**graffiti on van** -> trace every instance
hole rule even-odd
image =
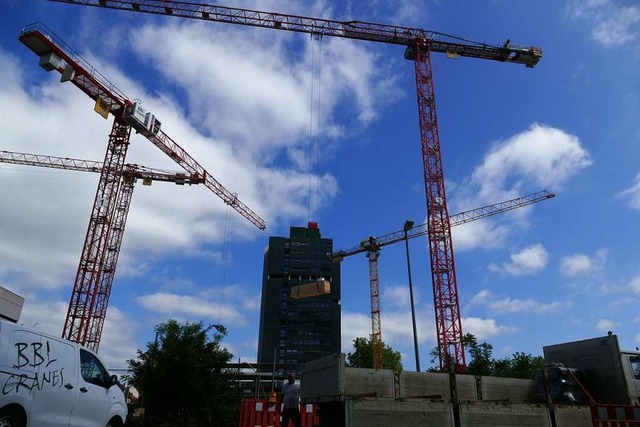
[[[48,340],[44,345],[40,342],[34,342],[30,343],[20,342],[13,344],[17,352],[16,356],[17,362],[13,367],[18,369],[26,367],[38,368],[38,371],[28,374],[26,373],[9,375],[3,386],[1,392],[3,396],[12,393],[19,393],[21,389],[26,389],[31,393],[42,389],[47,386],[52,387],[62,387],[64,382],[64,366],[57,369],[53,365],[58,359],[52,357],[50,344]]]
[[[46,367],[47,367],[58,359],[51,359],[50,344],[48,340],[45,345],[44,344],[46,353],[43,352],[43,345],[41,342],[25,343],[17,343],[14,345],[17,349],[17,353],[18,363],[12,367],[20,369],[25,366],[38,367],[46,362]]]

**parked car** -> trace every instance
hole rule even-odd
[[[107,427],[122,426],[126,420],[127,408],[123,392],[115,375],[110,375],[104,365],[94,353],[73,342],[46,334],[38,330],[0,320],[0,427]]]

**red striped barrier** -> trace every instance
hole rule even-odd
[[[281,420],[280,405],[275,403],[270,403],[265,399],[243,399],[241,405],[239,427],[286,427],[281,425]],[[319,419],[316,405],[308,404],[300,404],[301,427],[313,427],[319,425]],[[293,427],[291,421],[287,427]]]
[[[640,406],[622,405],[600,404],[591,406],[591,414],[593,423],[593,427],[640,427]]]

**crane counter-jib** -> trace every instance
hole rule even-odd
[[[40,58],[40,65],[49,71],[55,69],[61,73],[63,81],[70,81],[93,100],[99,99],[108,105],[109,111],[118,118],[121,114],[127,98],[118,88],[100,73],[45,25],[41,22],[37,22],[24,27],[18,39]]]
[[[431,51],[445,53],[451,56],[460,56],[523,64],[528,67],[536,66],[542,56],[540,47],[514,45],[508,41],[502,45],[495,45],[469,40],[439,32],[415,28],[351,20],[345,21],[315,18],[277,13],[189,2],[158,0],[47,0],[55,2],[131,11],[152,14],[164,15],[217,22],[298,32],[408,46],[408,50],[405,54],[406,59],[413,59],[413,46],[417,40],[423,40],[428,44]]]

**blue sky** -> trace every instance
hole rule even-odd
[[[92,101],[74,87],[39,69],[36,56],[17,40],[23,26],[41,20],[131,98],[139,98],[162,122],[164,132],[184,147],[207,170],[267,222],[267,231],[258,230],[202,186],[181,187],[163,182],[135,189],[100,350],[109,367],[120,368],[154,337],[153,326],[169,318],[225,324],[230,331],[225,343],[237,359],[256,360],[263,253],[270,235],[288,236],[289,228],[317,220],[323,236],[333,238],[335,250],[350,248],[365,238],[401,229],[407,218],[423,224],[426,215],[413,64],[404,60],[402,47],[339,39],[312,40],[308,35],[66,5],[37,0],[0,0],[0,126],[3,150],[102,160],[111,124],[94,113]],[[557,193],[553,200],[452,229],[463,329],[492,344],[496,358],[518,351],[539,355],[543,345],[615,332],[627,349],[640,346],[640,273],[637,238],[640,209],[640,76],[640,7],[634,1],[614,0],[513,2],[504,0],[417,3],[398,0],[362,2],[282,1],[228,1],[223,5],[342,20],[352,19],[428,29],[495,44],[511,43],[541,46],[544,56],[536,68],[463,58],[452,60],[436,53],[433,58],[436,99],[450,214],[546,189]],[[60,335],[98,181],[95,174],[0,164],[0,284],[26,297],[21,322]],[[402,352],[405,369],[415,369],[404,244],[384,248],[379,260],[383,341]],[[351,339],[370,334],[368,262],[363,254],[342,261],[343,352],[351,351]],[[410,241],[422,366],[429,366],[429,352],[436,344],[427,239]],[[142,136],[134,134],[126,161],[171,170],[178,167]]]

